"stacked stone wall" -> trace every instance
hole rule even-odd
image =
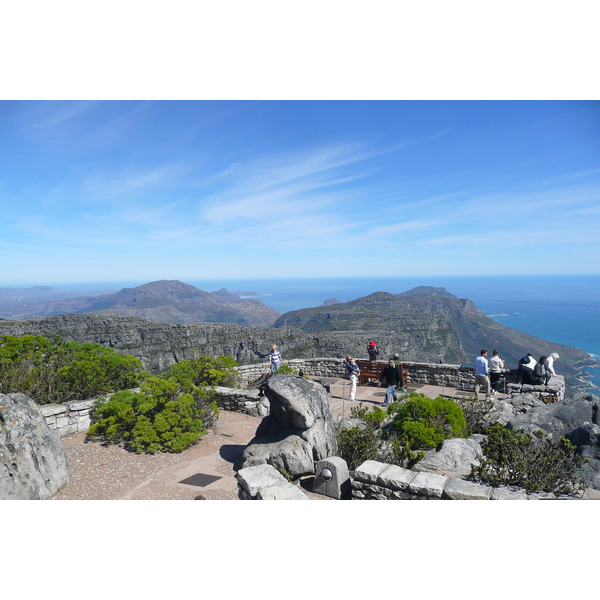
[[[408,470],[398,466],[374,461],[367,461],[356,469],[352,483],[352,500],[553,500],[558,498],[553,494],[547,493],[528,494],[523,490],[504,487],[493,487],[435,473]],[[575,499],[569,496],[560,496],[559,499]]]
[[[40,406],[40,411],[44,418],[50,429],[54,430],[61,438],[74,433],[83,432],[89,429],[91,422],[91,410],[98,399],[90,399],[81,401],[71,401],[61,404],[50,404]]]

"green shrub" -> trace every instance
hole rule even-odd
[[[97,405],[92,415],[92,424],[88,432],[89,437],[104,437],[114,442],[123,443],[126,448],[138,452],[154,453],[160,451],[181,452],[198,440],[217,419],[219,412],[211,387],[226,380],[235,361],[223,357],[213,359],[201,357],[190,361],[183,361],[170,368],[164,376],[150,376],[141,385],[138,394],[128,391],[117,393],[109,400]]]
[[[338,453],[347,463],[349,470],[353,471],[366,460],[375,460],[380,457],[375,445],[377,439],[372,424],[364,428],[356,427],[341,429],[337,432]]]
[[[20,392],[25,393],[40,404],[44,404],[85,399],[125,388],[136,387],[143,375],[141,362],[133,356],[124,355],[98,344],[71,342],[64,342],[57,336],[52,342],[41,336],[26,335],[19,337],[6,335],[0,338],[0,379],[3,393]]]
[[[413,393],[405,403],[397,405],[391,412],[395,413],[391,428],[413,449],[422,448],[434,448],[447,438],[454,437],[459,437],[465,433],[466,421],[462,409],[451,400],[440,397],[432,399],[420,394]]]
[[[484,456],[472,472],[472,478],[491,485],[517,486],[531,492],[551,492],[557,494],[575,494],[585,488],[584,483],[575,476],[575,472],[587,459],[575,453],[575,448],[569,441],[561,437],[558,443],[539,429],[532,434],[510,430],[498,424],[488,429],[486,442],[482,446]]]

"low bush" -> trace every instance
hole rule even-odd
[[[111,348],[91,343],[65,342],[58,336],[51,341],[41,336],[25,335],[20,337],[7,335],[0,338],[0,377],[2,393],[23,392],[40,404],[57,403],[73,400],[81,400],[127,388],[137,387],[144,374],[141,362],[135,357],[118,353]]]
[[[569,441],[561,437],[557,443],[540,429],[532,434],[510,430],[497,424],[487,429],[487,441],[482,445],[483,455],[479,465],[473,469],[472,478],[487,484],[497,486],[502,485],[519,487],[531,492],[551,492],[555,494],[568,494],[573,495],[585,488],[584,483],[574,475],[586,459],[575,452],[576,448]]]
[[[395,413],[392,423],[391,428],[401,439],[405,443],[413,449],[422,448],[434,448],[447,438],[464,436],[466,428],[466,421],[462,409],[453,401],[442,397],[430,398],[422,394],[413,393],[406,402],[392,407],[390,412]]]
[[[92,423],[87,436],[108,438],[112,442],[123,443],[125,447],[136,452],[154,453],[158,451],[181,452],[198,440],[215,421],[219,413],[211,387],[228,381],[236,362],[227,357],[212,358],[201,357],[183,361],[172,366],[163,376],[148,377],[141,385],[139,393],[125,391],[115,394],[110,400],[98,403],[92,415]]]

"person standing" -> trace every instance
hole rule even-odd
[[[477,399],[479,399],[479,391],[482,384],[485,384],[486,388],[486,400],[490,398],[490,380],[488,375],[489,371],[489,368],[487,356],[487,350],[483,349],[480,354],[475,360],[474,366],[475,370],[475,394]]]
[[[396,388],[398,385],[402,386],[402,375],[399,367],[395,365],[394,359],[389,359],[388,365],[383,370],[380,377],[380,384],[384,382],[387,384],[387,389],[383,406],[388,406],[392,397],[397,401]]]
[[[351,356],[346,356],[346,368],[347,374],[350,380],[350,400],[355,402],[356,390],[357,384],[360,373],[359,367],[356,364],[355,359]]]
[[[270,372],[272,376],[280,367],[281,365],[281,355],[276,345],[272,345],[271,351],[268,356],[270,360]]]
[[[376,361],[379,354],[379,350],[375,341],[370,341],[367,347],[367,349],[369,357],[369,361]]]
[[[490,372],[489,370],[490,383],[492,391],[493,396],[498,394],[498,383],[501,377],[502,373],[504,369],[504,360],[499,357],[499,353],[497,349],[493,349],[493,356],[490,361]]]

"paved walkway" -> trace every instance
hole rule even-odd
[[[212,500],[237,499],[237,482],[234,468],[248,442],[253,438],[261,419],[235,412],[221,411],[218,421],[199,443],[178,454],[158,453],[154,455],[136,454],[114,445],[85,441],[85,433],[74,434],[63,439],[71,476],[71,482],[50,499],[55,500],[142,500],[190,500],[200,496]],[[349,388],[347,380],[334,378],[321,378],[331,386],[331,408],[334,416],[350,416],[351,407],[362,402],[364,406],[380,405],[384,401],[385,389],[369,385],[358,386],[355,403],[348,400]],[[409,385],[409,391],[418,391],[434,397],[448,391],[442,387]],[[310,499],[327,500],[331,498],[310,493],[312,480],[309,476],[300,482]]]

